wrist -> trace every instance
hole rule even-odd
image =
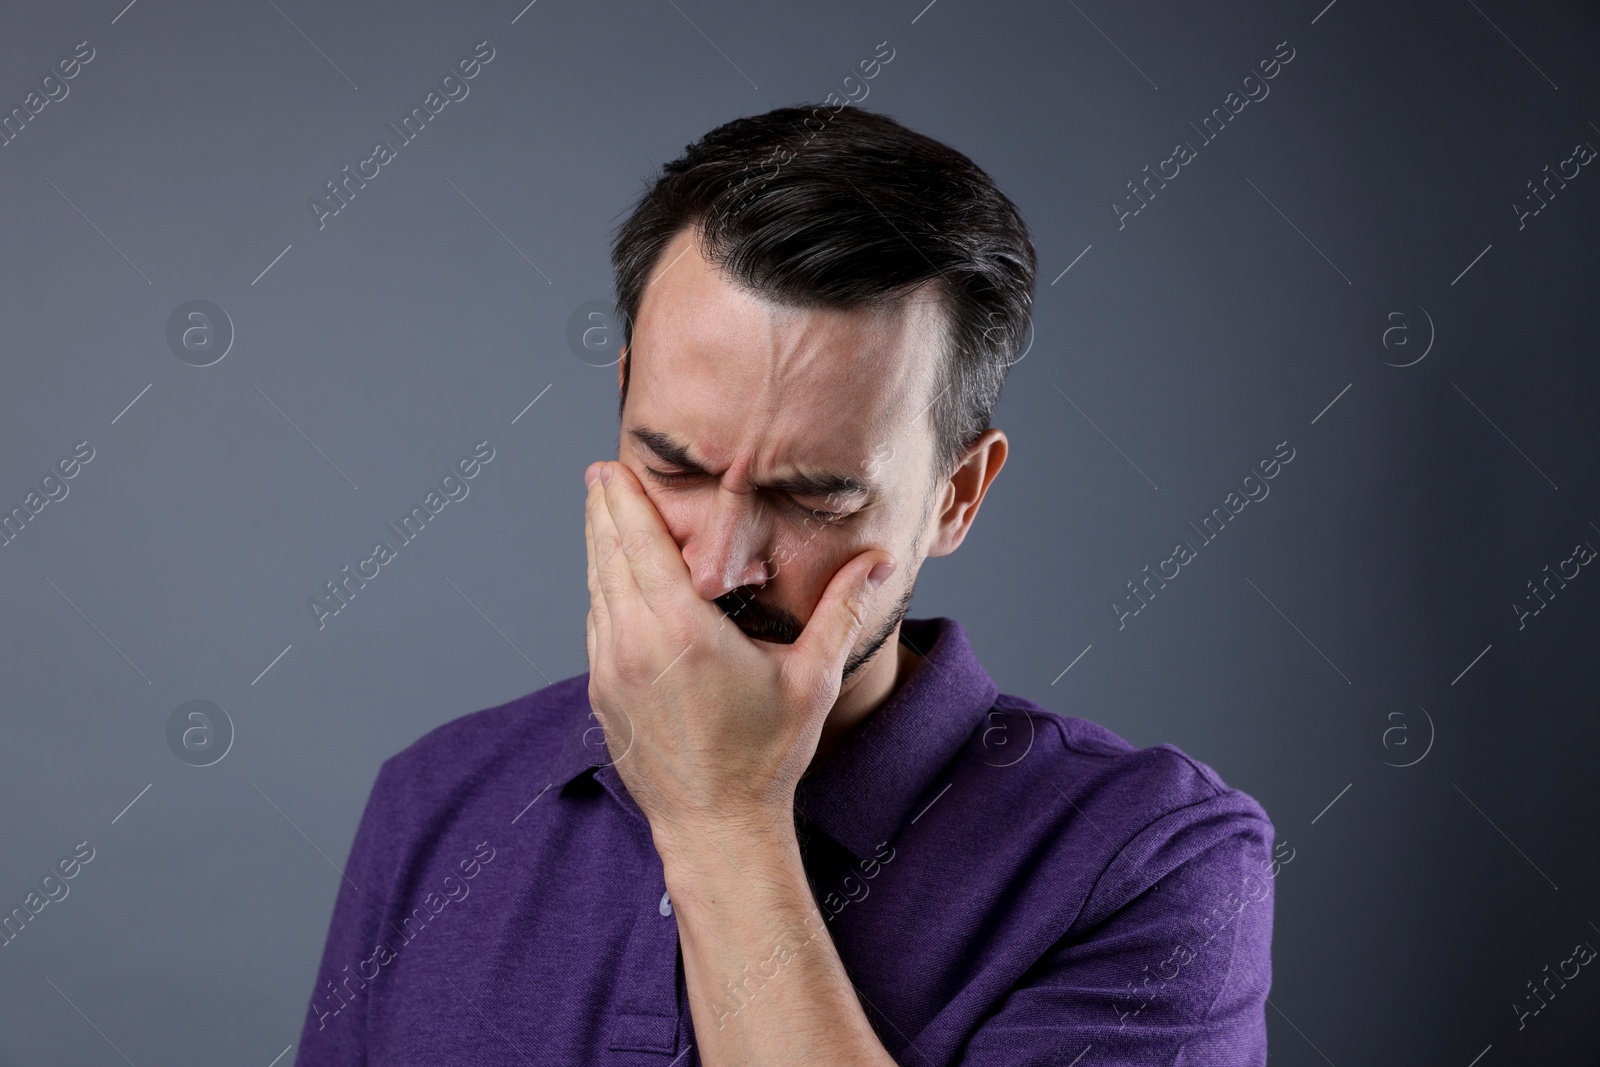
[[[752,884],[767,885],[788,880],[787,875],[797,874],[804,880],[804,871],[791,812],[784,818],[749,818],[652,826],[654,843],[662,862],[669,895],[673,898],[716,894],[724,885],[741,897],[748,895]]]

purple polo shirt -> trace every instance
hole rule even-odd
[[[887,702],[798,784],[796,826],[818,908],[880,1040],[900,1064],[977,1066],[1264,1065],[1273,898],[1273,826],[1258,803],[1170,744],[1137,749],[1102,727],[999,692],[954,619],[905,619],[901,639],[924,656]],[[442,725],[382,764],[354,838],[295,1062],[299,1064],[587,1064],[688,1067],[700,1064],[675,922],[647,822],[622,783],[588,707],[587,673]],[[724,990],[729,1006],[764,992],[760,960]]]

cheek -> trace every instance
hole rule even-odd
[[[656,510],[680,550],[694,532],[699,516],[698,510],[682,495],[663,493],[646,482],[646,495]]]
[[[839,569],[857,554],[870,547],[885,545],[889,542],[875,524],[846,524],[843,528],[821,525],[815,521],[803,520],[786,523],[775,535],[768,572],[772,574],[775,566],[782,583],[792,592],[821,591]]]
[[[791,590],[802,590],[833,573],[827,568],[827,561],[833,553],[825,540],[826,532],[816,534],[802,527],[792,527],[775,539],[767,564],[768,575],[779,580],[784,588]]]
[[[703,529],[707,517],[706,506],[706,494],[659,486],[641,470],[635,468],[634,472],[644,487],[645,495],[661,519],[680,551]]]

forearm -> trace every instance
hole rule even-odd
[[[873,1031],[813,900],[791,824],[765,832],[697,832],[657,841],[682,948],[686,980],[701,1062],[708,1067],[825,1063],[851,1067],[890,1067],[894,1062]]]

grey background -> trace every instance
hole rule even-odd
[[[585,670],[581,470],[616,451],[615,369],[589,366],[565,342],[573,309],[611,294],[606,242],[653,167],[725,119],[825,97],[885,40],[896,50],[862,102],[967,152],[1018,203],[1041,254],[1033,347],[1013,371],[996,418],[1014,449],[963,549],[926,567],[910,614],[960,618],[1001,689],[1104,724],[1139,746],[1170,740],[1261,801],[1295,857],[1279,873],[1269,1030],[1275,1064],[1594,1064],[1600,979],[1588,968],[1519,1032],[1512,1003],[1584,939],[1600,946],[1596,708],[1600,581],[1588,567],[1520,631],[1511,604],[1583,539],[1597,545],[1594,303],[1599,174],[1589,166],[1519,231],[1512,204],[1581,140],[1600,146],[1594,5],[1462,2],[1132,3],[570,3],[112,3],[9,4],[0,18],[0,110],[9,111],[82,39],[96,56],[0,155],[0,504],[15,504],[81,439],[96,456],[0,555],[0,904],[8,911],[81,839],[97,855],[0,957],[0,1064],[269,1063],[298,1038],[342,863],[378,763],[436,725]],[[483,438],[497,451],[470,488],[319,633],[306,601]],[[430,126],[319,232],[307,203],[485,38],[497,54]],[[1108,605],[1283,440],[1297,451],[1270,488],[1121,631]],[[1226,130],[1120,231],[1110,205],[1285,40],[1296,55]],[[204,369],[179,361],[164,339],[172,310],[197,297],[222,305],[238,333],[228,356]],[[198,698],[225,708],[237,735],[220,763],[187,767],[165,741],[172,709]],[[1408,315],[1410,349],[1381,346],[1394,311]]]

